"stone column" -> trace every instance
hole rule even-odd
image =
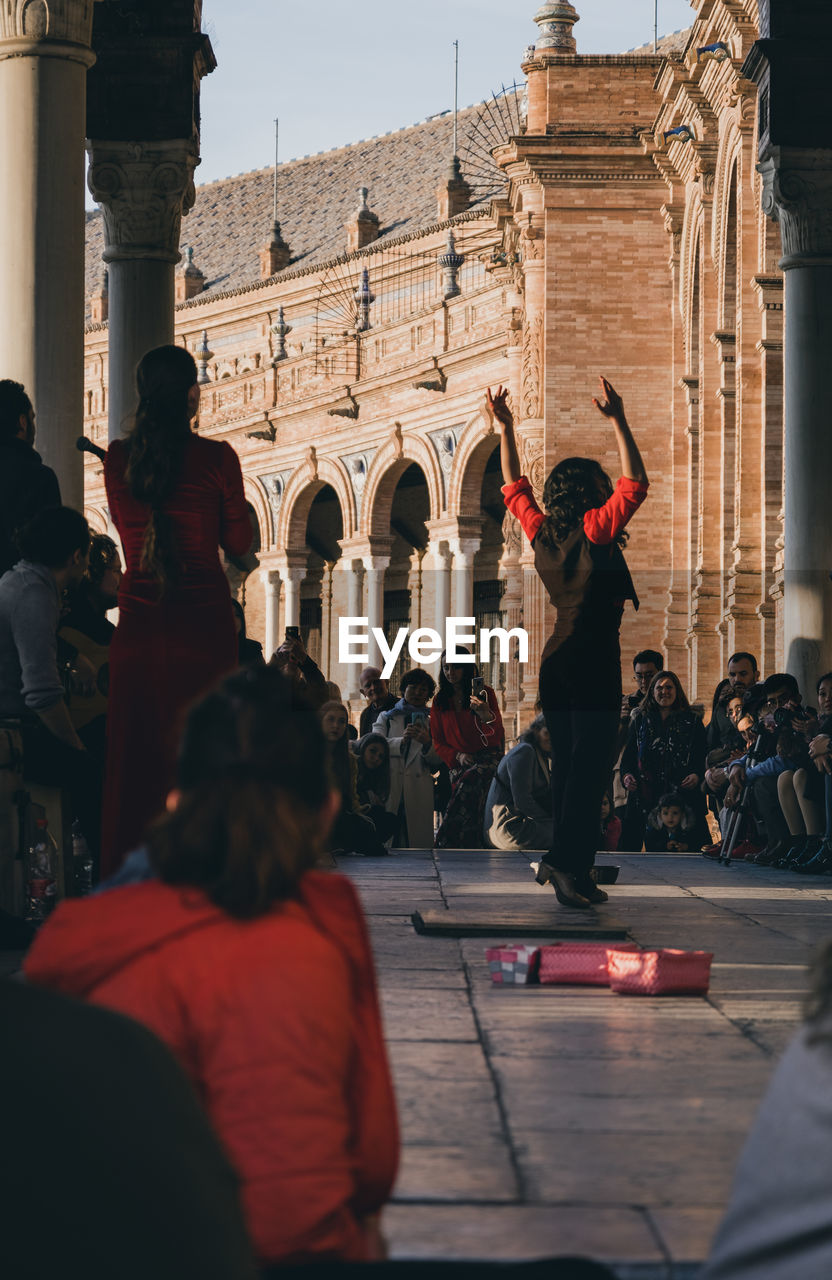
[[[450,540],[449,546],[453,553],[453,609],[455,617],[472,617],[474,613],[473,591],[474,583],[474,558],[480,546],[480,539],[461,538]]]
[[[299,567],[290,567],[282,572],[285,587],[284,626],[300,626],[300,592],[301,584],[306,575],[306,569]]]
[[[349,617],[360,617],[365,616],[362,611],[363,599],[363,581],[364,569],[363,562],[359,559],[348,559],[342,562],[342,571],[347,574],[347,612]],[[346,665],[347,677],[344,695],[347,700],[352,701],[360,698],[359,677],[362,666],[356,662]]]
[[[0,5],[0,318],[0,375],[22,382],[33,402],[38,422],[37,449],[58,474],[64,503],[83,509],[83,467],[74,442],[83,429],[84,234],[83,161],[86,101],[86,71],[96,59],[90,48],[93,0],[61,0],[24,4],[17,1]]]
[[[279,609],[280,605],[281,579],[280,571],[263,568],[261,572],[265,596],[265,654],[267,662],[278,646]]]
[[[370,636],[368,647],[369,665],[383,666],[380,648],[372,635],[372,627],[383,629],[384,621],[384,588],[385,574],[390,562],[389,557],[369,556],[363,560],[367,581],[367,613]]]
[[[174,271],[180,259],[179,246],[181,218],[193,206],[195,195],[193,176],[198,160],[196,139],[152,142],[90,141],[89,188],[96,201],[102,206],[105,228],[105,248],[103,256],[109,270],[109,439],[122,437],[136,408],[135,367],[149,349],[174,342]]]
[[[763,210],[780,222],[784,254],[780,264],[785,276],[785,323],[784,348],[785,410],[784,648],[787,668],[797,679],[804,696],[812,694],[816,677],[832,665],[832,508],[829,498],[829,478],[832,473],[832,431],[829,426],[828,386],[830,353],[832,349],[832,150],[772,146],[759,168],[764,180]]]

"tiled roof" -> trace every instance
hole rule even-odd
[[[683,53],[687,46],[691,33],[692,28],[688,27],[669,34],[659,38],[657,48],[658,55],[668,55],[674,53]],[[627,51],[629,53],[652,55],[654,51],[653,40],[646,44]]]
[[[369,188],[368,204],[380,219],[382,237],[395,238],[438,221],[436,192],[449,167],[452,129],[451,115],[445,114],[395,132],[282,164],[279,169],[279,218],[283,237],[293,253],[289,270],[326,261],[347,250],[345,225],[359,205],[358,187]],[[223,292],[260,280],[259,253],[269,238],[272,220],[273,168],[266,168],[198,186],[195,206],[182,223],[181,244],[194,249],[194,263],[206,276],[206,291]],[[97,210],[86,214],[86,296],[98,288],[104,239],[101,213]],[[460,111],[460,155],[468,132],[473,130],[481,109],[479,105]]]

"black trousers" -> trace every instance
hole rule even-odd
[[[73,815],[79,821],[90,850],[97,862],[100,855],[102,790],[103,776],[101,763],[92,752],[73,749],[56,737],[41,723],[23,723],[21,728],[24,762],[24,780],[68,789],[73,808]]]
[[[610,785],[620,717],[620,662],[608,655],[603,663],[588,660],[582,667],[580,680],[571,677],[555,653],[542,664],[540,676],[540,701],[552,744],[551,763],[553,834],[552,847],[544,860],[560,870],[574,874],[579,881],[587,877],[592,867],[599,840],[601,802]],[[587,696],[584,686],[592,682],[592,696]]]

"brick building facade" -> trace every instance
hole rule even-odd
[[[509,720],[528,721],[536,694],[537,661],[550,621],[528,554],[500,501],[497,439],[483,407],[486,386],[507,383],[520,429],[524,463],[538,491],[548,467],[565,454],[593,454],[615,471],[611,436],[590,403],[600,371],[621,389],[653,483],[649,503],[633,524],[629,558],[643,604],[622,629],[624,658],[640,646],[663,648],[694,698],[707,698],[733,648],[751,648],[770,671],[783,660],[778,628],[782,580],[782,308],[776,230],[763,215],[756,168],[756,89],[740,71],[757,33],[757,0],[695,0],[692,28],[652,49],[605,57],[576,54],[569,5],[544,6],[538,15],[542,35],[521,61],[527,87],[460,115],[460,166],[449,164],[451,127],[448,117],[279,167],[279,225],[273,226],[273,173],[265,170],[200,187],[182,232],[189,251],[177,275],[176,339],[193,350],[202,368],[201,433],[229,440],[239,453],[257,532],[259,568],[234,578],[253,635],[273,646],[287,622],[299,624],[326,672],[354,698],[358,668],[338,664],[338,617],[361,614],[390,633],[400,626],[436,626],[448,613],[476,616],[481,625],[525,626],[532,640],[529,667],[492,665]],[[107,433],[107,292],[100,266],[101,219],[87,219],[86,433],[103,444]],[[89,460],[84,482],[92,525],[108,525],[99,463]]]

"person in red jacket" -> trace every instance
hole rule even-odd
[[[197,370],[191,354],[180,346],[164,346],[146,353],[136,370],[139,402],[134,424],[126,438],[111,443],[105,458],[105,482],[109,507],[123,544],[126,566],[118,596],[119,622],[111,642],[107,761],[102,826],[102,873],[107,876],[142,839],[146,825],[161,812],[174,778],[176,750],[184,709],[237,665],[237,643],[229,586],[219,560],[219,545],[230,555],[243,555],[251,545],[252,531],[238,457],[228,443],[198,438],[190,429],[200,403]]]
[[[24,965],[28,981],[125,1013],[151,1029],[169,1046],[189,1076],[241,1181],[248,1228],[261,1264],[371,1260],[382,1256],[378,1214],[391,1193],[398,1160],[397,1119],[365,919],[351,883],[339,875],[315,870],[339,801],[326,778],[323,733],[313,710],[280,673],[265,666],[235,673],[190,712],[182,745],[175,807],[150,831],[147,854],[156,877],[62,904],[39,933]]]
[[[448,662],[443,650],[440,665],[439,686],[431,707],[430,722],[434,748],[450,771],[451,797],[435,837],[436,848],[481,848],[483,843],[483,822],[488,791],[504,749],[504,730],[495,692],[480,679],[475,664]],[[470,652],[461,646],[459,651]]]
[[[488,397],[488,406],[501,425],[501,463],[504,503],[521,525],[532,546],[536,570],[556,612],[555,628],[543,649],[540,672],[540,700],[551,740],[554,835],[552,847],[537,866],[536,878],[539,885],[552,884],[560,904],[583,910],[608,899],[591,878],[597,842],[600,805],[611,776],[621,703],[620,624],[626,600],[639,601],[623,553],[626,526],[647,495],[648,483],[645,468],[625,415],[621,398],[606,379],[600,379],[604,399],[593,399],[595,407],[613,426],[623,472],[615,487],[597,460],[580,457],[563,458],[550,472],[543,486],[543,511],[535,499],[530,482],[521,472],[512,414],[502,387]]]

